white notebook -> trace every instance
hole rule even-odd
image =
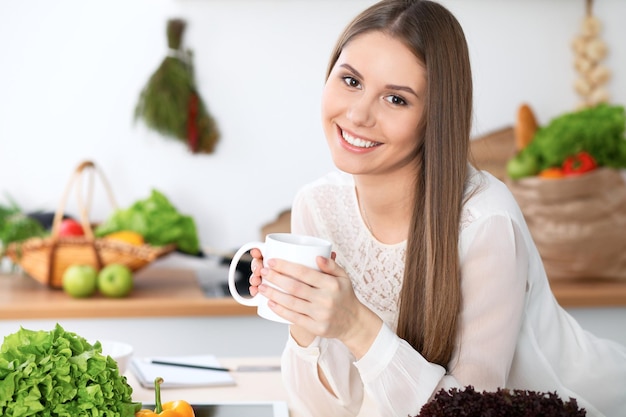
[[[180,364],[204,366],[222,368],[216,357],[212,355],[200,355],[196,356],[175,356],[159,357],[133,358],[131,364],[131,369],[140,384],[146,388],[154,389],[154,382],[157,377],[164,378],[160,388],[175,388],[209,386],[222,386],[235,385],[235,381],[230,372],[193,368],[188,367],[158,364],[153,363],[153,361],[159,361]]]

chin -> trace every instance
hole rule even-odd
[[[333,162],[336,168],[339,170],[352,175],[363,174],[368,169],[362,165],[364,164],[354,161],[350,161],[346,158],[340,156],[332,155]]]

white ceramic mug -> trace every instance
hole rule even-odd
[[[229,289],[234,299],[241,304],[248,306],[257,306],[257,314],[266,319],[284,323],[290,323],[272,311],[269,307],[267,298],[259,293],[253,297],[242,297],[238,292],[235,284],[236,278],[236,268],[241,257],[250,250],[256,248],[261,251],[265,263],[271,258],[281,259],[307,266],[314,269],[318,269],[316,261],[317,256],[330,257],[332,243],[323,239],[309,236],[286,233],[274,233],[266,236],[265,242],[250,242],[243,245],[235,254],[231,260],[228,279]],[[268,282],[267,284],[284,291]]]

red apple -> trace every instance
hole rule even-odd
[[[63,219],[60,225],[59,232],[59,236],[83,236],[84,232],[83,228],[80,223],[73,219],[66,218],[68,219]]]

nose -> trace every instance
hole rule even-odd
[[[367,127],[371,127],[375,122],[375,117],[372,102],[366,95],[361,95],[353,100],[347,110],[347,117],[354,125]]]

